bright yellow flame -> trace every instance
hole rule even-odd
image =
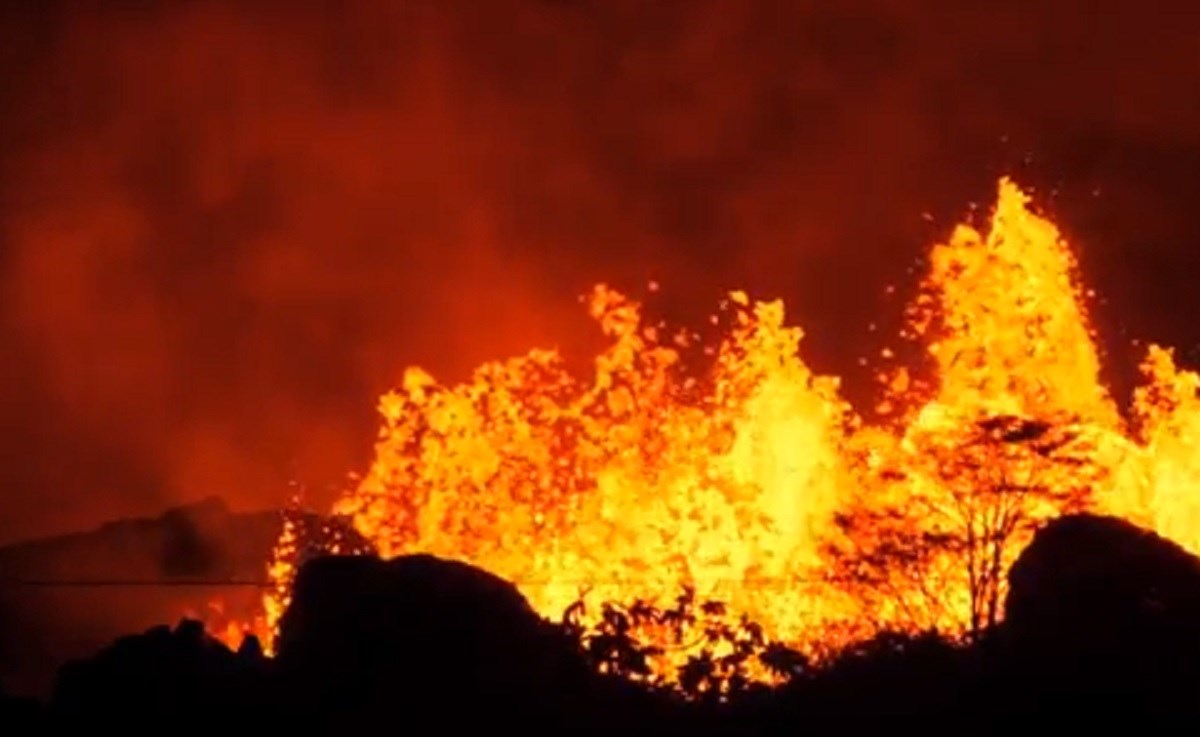
[[[1052,223],[1028,211],[1028,198],[1011,181],[1002,180],[990,232],[985,236],[966,226],[959,226],[948,243],[932,248],[930,270],[924,281],[925,291],[913,314],[916,332],[928,337],[928,350],[936,363],[939,389],[935,405],[961,412],[1039,416],[1055,413],[1071,414],[1110,429],[1119,426],[1117,410],[1100,378],[1100,361],[1076,283],[1076,260]]]
[[[730,618],[746,615],[775,639],[816,654],[881,626],[966,631],[1003,589],[1003,574],[1039,522],[1078,505],[1122,515],[1200,551],[1200,498],[1191,493],[1200,470],[1200,376],[1176,368],[1169,351],[1152,346],[1127,428],[1100,376],[1100,360],[1079,288],[1074,257],[1052,222],[1031,212],[1027,195],[1003,179],[988,233],[961,226],[931,253],[921,295],[910,308],[907,334],[925,342],[933,375],[924,385],[905,370],[890,377],[885,405],[899,410],[887,424],[865,425],[839,395],[837,378],[814,375],[798,355],[803,332],[786,324],[782,302],[755,302],[733,291],[724,305],[730,325],[709,374],[695,377],[682,367],[687,337],[667,338],[642,323],[638,304],[601,285],[589,296],[589,311],[609,340],[587,379],[571,375],[555,351],[535,350],[518,358],[485,364],[460,386],[445,386],[418,368],[408,369],[400,388],[380,398],[382,424],[371,468],[334,506],[386,557],[422,551],[475,564],[514,582],[542,615],[557,619],[572,602],[645,600],[665,607],[683,587],[727,604]],[[289,526],[281,539],[257,631],[269,638],[290,592],[297,533]],[[692,654],[686,648],[668,651],[653,664],[666,674]],[[994,550],[972,550],[980,540],[995,540]]]
[[[1196,373],[1177,369],[1171,350],[1151,345],[1141,368],[1146,383],[1135,391],[1133,413],[1139,424],[1139,439],[1143,447],[1141,484],[1129,484],[1129,495],[1122,499],[1125,515],[1153,528],[1161,534],[1174,540],[1193,552],[1200,553],[1200,495],[1195,492],[1200,475],[1200,401],[1197,397],[1200,379]]]

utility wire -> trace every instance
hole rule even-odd
[[[80,588],[159,587],[248,587],[267,588],[273,586],[272,582],[259,580],[171,579],[152,580],[142,579],[0,579],[0,588]],[[516,586],[539,586],[572,585],[583,588],[619,585],[637,585],[645,582],[636,580],[567,580],[533,579],[511,581],[504,579]],[[705,580],[706,584],[733,584],[745,588],[783,588],[818,580],[798,577],[790,577],[786,579],[731,579]]]
[[[148,580],[96,579],[61,580],[41,579],[0,579],[0,589],[11,587],[18,588],[85,588],[94,587],[98,588],[115,587],[269,587],[272,583],[263,581],[227,580],[192,580],[188,579]]]

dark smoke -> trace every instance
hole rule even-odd
[[[2,290],[0,540],[66,529],[217,492],[242,507],[280,504],[291,476],[310,483],[322,502],[371,451],[374,398],[414,362],[453,379],[481,360],[544,345],[576,346],[585,323],[575,297],[601,279],[635,291],[650,278],[663,282],[667,311],[701,319],[725,287],[786,298],[794,318],[810,332],[805,351],[817,368],[854,375],[857,358],[877,345],[901,312],[883,287],[906,282],[913,259],[974,203],[987,205],[997,174],[1011,171],[1036,186],[1084,249],[1085,268],[1111,304],[1100,307],[1100,325],[1117,343],[1135,335],[1186,344],[1197,336],[1179,310],[1198,301],[1185,278],[1196,260],[1191,206],[1200,182],[1200,65],[1196,11],[1156,12],[1151,2],[1103,13],[1093,3],[675,2],[77,2],[26,0],[0,10],[0,227]]]

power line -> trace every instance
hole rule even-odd
[[[273,586],[273,582],[257,580],[189,579],[163,579],[157,580],[137,579],[0,579],[0,589],[8,587],[23,588],[81,588],[196,587],[243,587],[268,588]],[[637,586],[647,584],[645,580],[613,579],[531,579],[515,580],[503,579],[516,586],[575,586],[581,588],[608,586]],[[789,577],[776,579],[709,579],[702,582],[707,585],[735,585],[742,588],[782,588],[821,581],[802,577]]]
[[[0,589],[8,587],[31,588],[66,588],[145,587],[257,587],[262,588],[271,586],[271,582],[261,581],[221,580],[131,580],[109,579],[80,579],[76,580],[26,579],[6,580],[0,579]]]

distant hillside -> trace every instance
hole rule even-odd
[[[225,603],[229,612],[252,612],[262,592],[250,583],[264,580],[264,568],[282,524],[279,512],[232,513],[220,499],[210,498],[196,504],[174,508],[157,517],[114,521],[95,530],[0,547],[0,684],[13,692],[44,693],[57,666],[64,660],[88,654],[118,636],[162,623],[175,623],[184,612],[202,613],[217,599]]]

